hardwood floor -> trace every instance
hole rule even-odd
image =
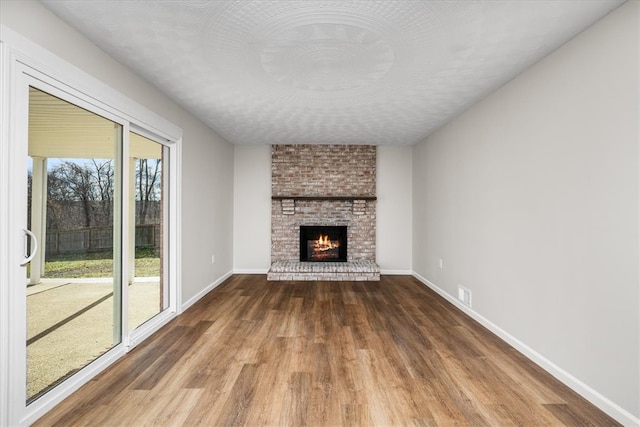
[[[263,425],[333,425],[532,426],[606,426],[620,425],[410,276],[383,276],[380,282],[267,282],[265,276],[236,275],[229,279],[139,347],[55,408],[35,424],[42,426],[160,425],[164,426]]]

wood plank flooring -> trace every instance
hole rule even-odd
[[[152,426],[282,425],[291,426],[387,426],[396,425],[457,426],[607,426],[620,425],[410,276],[383,276],[380,282],[268,282],[265,276],[237,275],[229,279],[144,343],[39,420],[38,426]]]

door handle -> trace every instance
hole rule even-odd
[[[25,236],[25,259],[21,262],[20,266],[26,266],[35,256],[37,252],[38,244],[36,236],[30,231],[26,229],[23,229]],[[27,237],[30,237],[32,244],[31,253],[27,256]]]

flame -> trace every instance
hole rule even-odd
[[[321,251],[325,251],[331,249],[337,248],[339,246],[338,242],[333,242],[330,240],[328,235],[321,235],[315,243],[315,248]]]

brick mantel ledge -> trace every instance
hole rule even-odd
[[[374,196],[295,196],[291,195],[281,196],[272,196],[272,200],[312,200],[323,201],[340,200],[338,201],[347,200],[345,201],[353,200],[357,200],[376,201],[378,197]]]

